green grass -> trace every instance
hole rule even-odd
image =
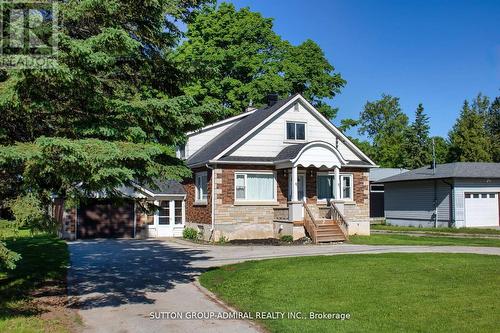
[[[38,234],[31,237],[27,231],[20,231],[15,238],[7,238],[6,242],[9,248],[21,254],[22,258],[17,264],[16,269],[10,270],[0,269],[0,332],[40,332],[44,331],[59,332],[67,331],[65,326],[57,319],[41,319],[41,309],[31,302],[33,292],[43,286],[65,279],[69,257],[66,243],[54,236],[43,234]]]
[[[370,255],[348,255],[290,258],[247,262],[206,271],[200,278],[201,284],[218,295],[221,299],[243,311],[300,311],[307,315],[310,311],[350,313],[351,319],[343,321],[331,320],[265,320],[259,321],[272,332],[493,332],[498,332],[500,301],[500,257],[468,254],[410,254],[393,253]]]
[[[412,227],[396,226],[379,224],[371,225],[371,229],[376,230],[403,231],[401,232],[408,231],[426,232],[449,233],[454,233],[475,234],[487,234],[500,235],[500,230],[494,229],[472,228],[426,228]]]
[[[392,234],[373,234],[369,236],[349,236],[349,242],[353,244],[382,245],[427,245],[444,246],[448,245],[473,246],[500,247],[500,239],[488,238],[443,237],[435,236],[416,236]]]

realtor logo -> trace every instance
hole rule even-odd
[[[16,68],[20,69],[29,68],[53,68],[56,64],[57,47],[58,9],[58,5],[56,1],[46,0],[12,0],[10,1],[0,0],[0,32],[1,36],[0,49],[0,68]]]

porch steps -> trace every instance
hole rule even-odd
[[[323,219],[318,221],[315,232],[316,243],[342,242],[346,240],[345,236],[336,221],[332,220],[325,220]]]

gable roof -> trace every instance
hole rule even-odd
[[[377,182],[381,183],[420,180],[438,179],[451,178],[500,178],[500,163],[467,162],[455,162],[457,163],[441,164],[436,165],[436,169],[434,170],[429,166],[427,166],[413,170],[397,175],[382,179]]]
[[[285,99],[280,100],[271,106],[264,107],[254,112],[250,115],[242,119],[218,135],[202,147],[194,154],[187,159],[186,163],[189,165],[195,165],[205,163],[215,158],[226,149],[248,132],[258,125],[293,98],[298,94],[295,94]]]
[[[186,162],[188,166],[192,166],[205,164],[213,160],[224,161],[235,161],[239,158],[223,156],[240,142],[259,128],[261,124],[275,113],[294,100],[299,99],[323,121],[325,125],[337,135],[345,143],[360,156],[362,160],[352,164],[360,165],[375,166],[375,163],[356,146],[326,118],[321,114],[307,101],[298,93],[278,101],[274,105],[264,107],[243,118],[222,132],[202,147],[195,153],[188,158]],[[260,157],[245,157],[247,161],[259,161]],[[302,147],[294,147],[285,153],[287,154],[291,153],[298,148],[299,152]],[[266,158],[264,162],[270,162],[280,160],[276,158]]]

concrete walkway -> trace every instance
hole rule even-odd
[[[71,262],[68,277],[69,293],[76,298],[76,305],[88,332],[256,332],[260,329],[251,323],[241,320],[218,320],[212,319],[194,320],[150,319],[150,313],[168,315],[178,311],[184,316],[189,312],[218,312],[227,311],[223,306],[215,302],[204,294],[194,282],[195,277],[209,267],[251,260],[296,256],[402,252],[413,252],[474,253],[492,255],[500,255],[500,248],[488,247],[414,246],[377,246],[344,244],[340,245],[282,246],[222,246],[200,245],[176,239],[152,239],[148,240],[108,240],[78,241],[69,243]]]

